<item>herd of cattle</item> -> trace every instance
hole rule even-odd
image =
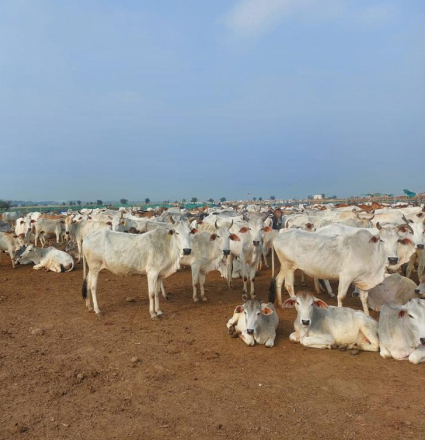
[[[83,281],[82,294],[88,309],[101,314],[97,300],[98,273],[104,269],[121,276],[147,274],[150,316],[157,319],[162,313],[159,303],[160,293],[167,298],[163,281],[183,266],[190,266],[192,273],[193,301],[199,301],[198,288],[201,300],[206,301],[204,286],[206,274],[218,269],[231,287],[233,278],[241,277],[243,281],[243,304],[237,307],[227,325],[230,335],[240,337],[247,345],[262,344],[273,347],[279,320],[274,306],[296,307],[295,332],[290,335],[290,340],[309,347],[322,348],[346,347],[369,351],[379,351],[383,358],[407,359],[414,364],[425,361],[425,298],[424,208],[420,206],[383,206],[378,204],[329,206],[280,208],[262,207],[257,205],[202,208],[191,211],[180,209],[141,211],[126,209],[115,210],[103,209],[74,211],[58,214],[27,213],[24,217],[15,212],[5,212],[0,223],[0,250],[8,253],[13,265],[35,263],[34,268],[66,273],[74,268],[74,258],[83,264]],[[338,280],[337,307],[330,306],[310,293],[294,293],[294,271],[301,270],[302,283],[305,275],[313,278],[316,292],[327,291],[330,297],[335,297],[329,280]],[[255,296],[255,274],[268,264],[266,258],[271,249],[272,259],[272,278],[268,303],[260,303]],[[342,306],[343,301],[351,284],[362,302],[363,312]],[[380,311],[379,323],[369,316],[369,309]],[[290,298],[283,302],[281,293],[283,282]],[[275,253],[280,261],[280,269],[275,279]],[[417,271],[419,286],[409,279]],[[56,239],[56,246],[44,247],[50,239]]]

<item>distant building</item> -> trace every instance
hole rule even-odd
[[[325,198],[325,194],[316,194],[318,195],[313,195],[313,200],[321,200]]]

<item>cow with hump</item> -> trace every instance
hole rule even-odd
[[[284,308],[291,308],[295,306],[297,312],[297,316],[294,325],[295,331],[290,336],[291,342],[298,342],[307,347],[323,349],[329,349],[335,346],[343,346],[349,349],[358,349],[366,351],[378,351],[379,347],[378,332],[378,322],[364,313],[364,312],[345,307],[339,307],[329,306],[323,301],[313,296],[312,294],[304,292],[297,295],[286,300],[283,305]]]
[[[117,275],[124,276],[139,275],[143,274],[147,275],[149,296],[149,309],[152,318],[156,318],[163,314],[159,307],[159,292],[163,280],[177,271],[180,267],[180,259],[185,255],[191,255],[190,235],[195,232],[191,230],[187,221],[177,221],[174,225],[170,224],[170,227],[163,227],[140,235],[117,232],[104,229],[96,231],[86,237],[83,242],[83,263],[84,275],[82,293],[83,297],[86,301],[86,306],[91,310],[90,296],[92,296],[94,310],[96,314],[101,314],[97,301],[97,292],[98,274],[104,268]]]

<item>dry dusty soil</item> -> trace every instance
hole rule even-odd
[[[165,287],[171,293],[169,302],[162,301],[163,319],[153,321],[148,314],[147,282],[145,277],[119,278],[107,272],[101,274],[98,293],[99,305],[105,316],[100,318],[87,311],[81,297],[82,268],[79,264],[72,273],[59,274],[36,271],[30,266],[20,266],[12,270],[9,258],[3,254],[0,263],[0,439],[221,439],[384,439],[425,438],[425,408],[424,403],[425,365],[413,365],[406,361],[384,360],[376,353],[361,353],[353,357],[348,351],[308,349],[290,342],[288,337],[293,328],[294,310],[278,310],[280,321],[275,348],[268,349],[263,346],[248,347],[241,340],[228,337],[226,324],[236,305],[241,303],[241,280],[235,280],[235,287],[231,292],[217,271],[207,277],[206,291],[209,301],[205,303],[192,303],[190,270],[181,270],[166,280]],[[258,295],[266,299],[271,273],[265,268],[257,278]],[[360,309],[359,299],[347,297],[346,305]],[[336,302],[321,295],[330,305]],[[135,302],[127,302],[127,297],[135,297]]]

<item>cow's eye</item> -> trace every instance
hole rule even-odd
[[[260,315],[260,312],[257,312],[257,316]]]
[[[297,300],[296,304],[299,305],[299,302]]]
[[[409,314],[408,316],[411,318],[415,318],[413,316]]]

